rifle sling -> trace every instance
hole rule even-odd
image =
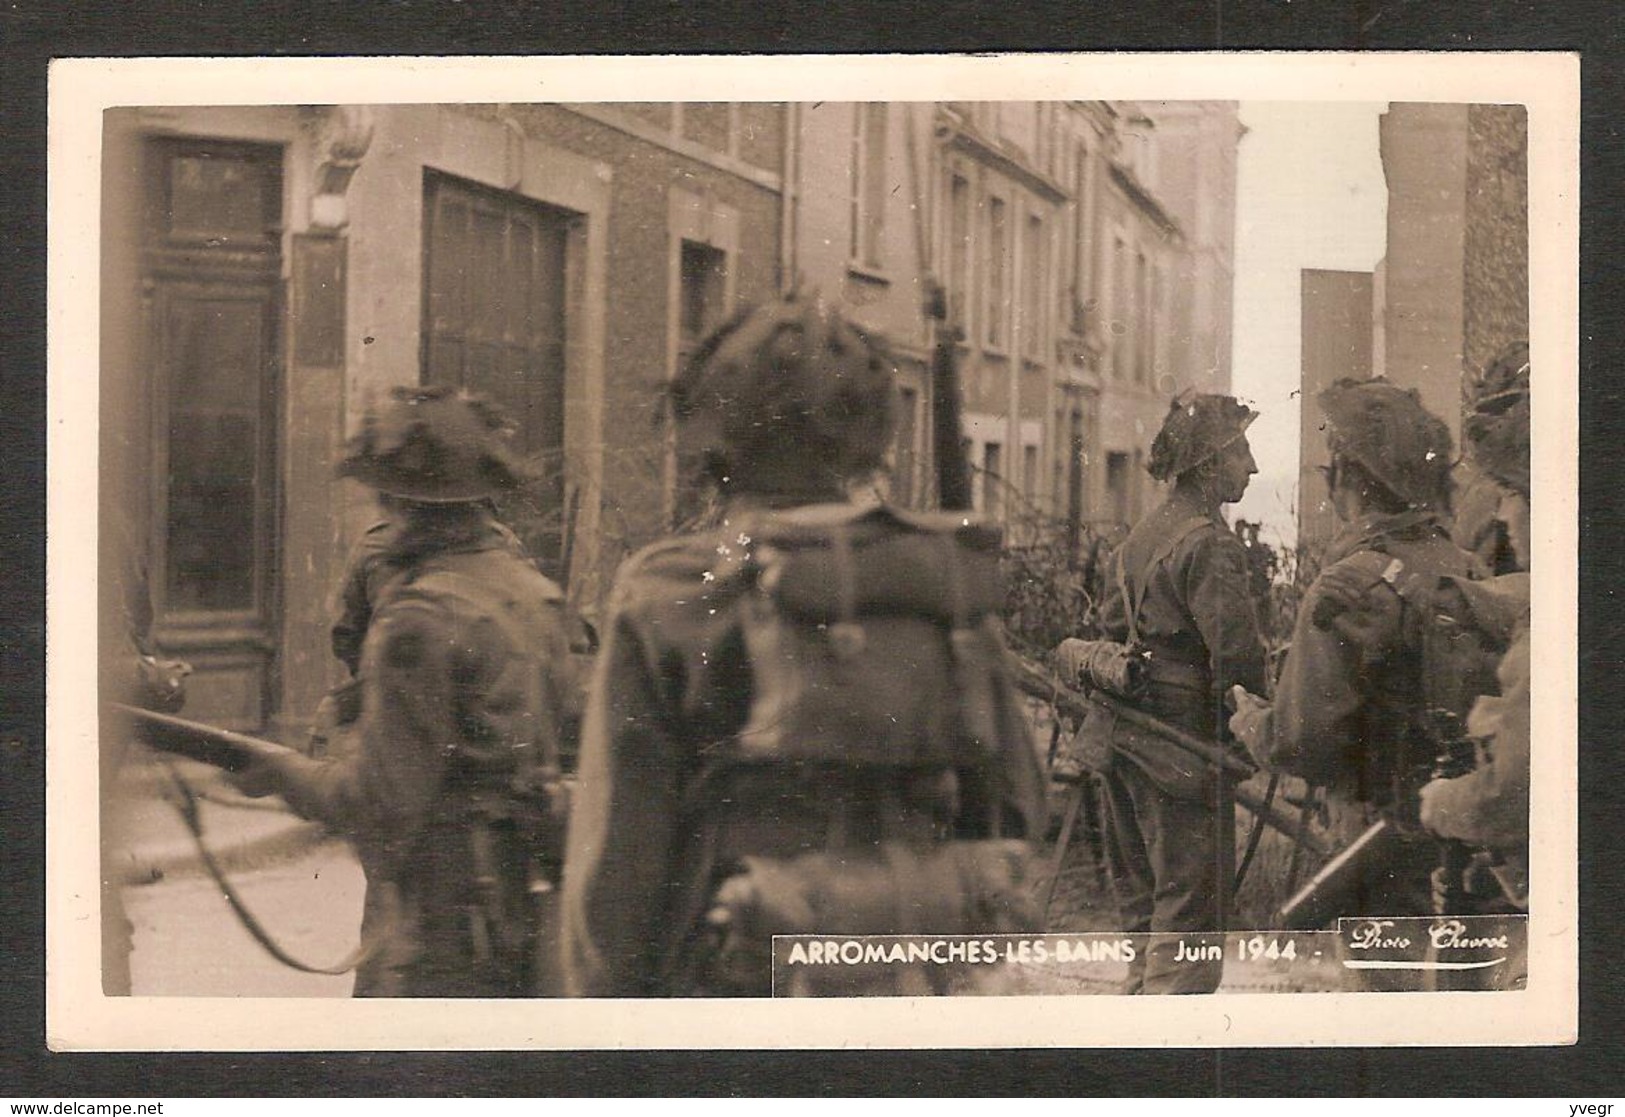
[[[205,843],[198,809],[196,792],[168,761],[163,761],[163,766],[182,798],[175,805],[192,837],[206,871],[221,891],[238,920],[256,942],[280,963],[301,972],[332,976],[337,976],[353,971],[377,954],[387,936],[376,932],[362,938],[355,948],[341,961],[330,966],[311,965],[294,957],[274,939],[246,905]]]

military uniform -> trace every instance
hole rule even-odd
[[[700,798],[710,755],[744,727],[753,691],[740,614],[756,582],[743,558],[739,515],[751,502],[739,500],[721,530],[656,543],[628,561],[618,577],[586,714],[578,791],[572,806],[564,900],[566,984],[573,995],[665,995],[690,991],[675,970],[684,938],[707,901],[709,880],[695,878],[695,860],[706,855],[707,811]],[[788,856],[819,848],[831,814],[854,799],[884,794],[871,769],[826,772],[798,787],[775,773],[732,784],[726,794],[739,841],[761,856]],[[1042,810],[1041,776],[1030,740],[1024,734],[991,763],[998,807],[1012,823],[1005,836],[1036,834]],[[945,691],[936,700],[950,709],[957,697]],[[933,782],[923,795],[941,793]]]
[[[311,733],[312,754],[319,756],[341,755],[354,749],[354,726],[360,714],[361,686],[360,675],[363,646],[376,605],[418,558],[423,541],[401,540],[402,526],[393,519],[382,519],[369,526],[348,554],[343,578],[333,606],[335,618],[329,633],[333,654],[347,669],[350,677],[330,690],[316,712]],[[480,530],[486,544],[507,550],[529,563],[523,544],[506,525],[492,518]]]
[[[1476,577],[1482,572],[1476,558],[1451,543],[1440,517],[1424,509],[1394,514],[1372,514],[1345,526],[1328,547],[1324,571],[1300,605],[1291,648],[1279,677],[1262,762],[1320,785],[1366,822],[1413,807],[1399,796],[1415,793],[1415,767],[1425,770],[1434,758],[1415,737],[1416,714],[1422,704],[1419,620],[1400,598],[1393,583],[1409,575]],[[1426,915],[1432,912],[1430,873],[1440,860],[1436,841],[1414,832],[1401,840],[1395,860],[1362,883],[1354,908],[1345,915]],[[1343,609],[1332,623],[1323,621],[1329,586],[1358,580],[1368,586],[1356,603]],[[1364,567],[1357,556],[1374,551],[1401,564],[1391,578],[1371,580],[1351,573]]]
[[[432,387],[397,390],[393,408],[366,417],[339,470],[394,498],[400,512],[398,528],[368,534],[351,569],[352,630],[364,631],[359,657],[360,711],[355,750],[324,762],[294,755],[262,760],[232,777],[249,794],[281,793],[294,810],[343,832],[355,845],[368,882],[356,996],[525,996],[538,990],[532,884],[545,891],[537,862],[558,823],[553,809],[558,773],[560,711],[569,656],[560,589],[514,552],[510,535],[490,518],[485,501],[522,483],[523,471],[507,452],[500,415],[480,402]],[[350,648],[340,639],[334,650],[347,660]]]
[[[774,932],[944,931],[937,917],[944,896],[993,900],[993,891],[961,887],[960,868],[990,847],[1016,848],[1024,865],[1042,813],[1042,775],[996,629],[984,600],[973,617],[966,600],[972,588],[957,533],[964,520],[932,526],[886,509],[871,517],[843,501],[848,488],[883,466],[895,428],[896,363],[882,342],[813,295],[796,294],[741,311],[703,340],[671,386],[682,441],[722,499],[723,528],[659,543],[635,555],[618,574],[589,698],[566,856],[564,919],[566,985],[575,995],[762,995],[773,991],[763,949]],[[923,555],[890,564],[857,557],[859,521],[883,543],[925,540],[944,576],[926,576]],[[810,531],[831,566],[773,565],[791,521]],[[795,570],[810,570],[805,584],[834,598],[815,620],[780,607]],[[880,566],[894,572],[884,591],[859,603]],[[985,555],[975,586],[996,585],[996,560]],[[992,902],[974,915],[962,904],[953,913],[963,920],[1010,910]],[[997,895],[1032,907],[1026,885]],[[898,866],[946,868],[945,881]],[[901,926],[922,912],[934,927]]]
[[[399,527],[393,520],[383,519],[371,524],[352,548],[347,558],[344,577],[336,599],[335,620],[330,631],[332,652],[346,667],[353,677],[359,674],[362,649],[375,605],[386,587],[401,572],[394,546]]]
[[[1142,593],[1135,626],[1139,645],[1150,652],[1148,692],[1137,704],[1161,720],[1207,739],[1219,735],[1223,696],[1233,684],[1262,691],[1265,674],[1263,647],[1249,590],[1248,560],[1242,544],[1218,517],[1176,490],[1167,501],[1134,527],[1113,561],[1100,614],[1109,639],[1130,640],[1129,609]],[[1230,886],[1220,871],[1232,859],[1233,811],[1215,776],[1196,789],[1170,789],[1132,759],[1114,755],[1104,776],[1108,853],[1125,931],[1167,933],[1218,930],[1223,899]],[[1219,985],[1222,964],[1172,963],[1175,945],[1171,938],[1158,941],[1148,957],[1138,958],[1130,989],[1147,992],[1210,992]],[[1146,569],[1161,552],[1167,556]]]
[[[345,575],[336,600],[335,620],[329,633],[334,656],[345,664],[352,676],[359,674],[362,649],[375,605],[387,589],[414,559],[414,544],[409,540],[403,545],[400,539],[401,527],[395,520],[383,519],[370,525],[347,557]],[[521,559],[527,559],[524,545],[508,526],[493,517],[482,528],[492,544],[508,550]]]
[[[1503,576],[1467,587],[1478,631],[1509,644],[1497,671],[1498,693],[1481,696],[1468,716],[1467,735],[1482,743],[1475,770],[1455,778],[1435,780],[1422,789],[1420,822],[1432,832],[1482,848],[1508,900],[1519,909],[1527,909],[1530,763],[1530,639],[1529,528],[1529,354],[1526,342],[1509,345],[1474,383],[1473,408],[1463,424],[1468,450],[1485,487],[1495,491],[1494,522],[1511,561],[1495,568]],[[1508,565],[1522,573],[1504,573]]]
[[[1531,643],[1529,621],[1529,583],[1527,574],[1512,574],[1482,584],[1486,591],[1501,596],[1516,615],[1509,647],[1497,670],[1499,693],[1478,698],[1465,727],[1470,738],[1484,742],[1476,768],[1465,775],[1433,781],[1423,788],[1420,814],[1422,825],[1438,835],[1494,851],[1497,871],[1509,898],[1520,906],[1527,906],[1526,879],[1529,826]]]
[[[295,811],[337,827],[355,841],[368,878],[368,935],[377,948],[357,972],[356,996],[519,996],[531,993],[528,944],[522,940],[530,921],[527,872],[540,803],[520,783],[557,754],[557,714],[561,700],[555,672],[568,656],[559,588],[512,554],[482,516],[457,532],[442,533],[426,546],[377,606],[362,652],[363,706],[356,755],[326,764],[300,764],[285,775],[284,794]],[[428,542],[403,532],[401,547]]]

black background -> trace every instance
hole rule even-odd
[[[1625,937],[1618,854],[1621,688],[1614,683],[1625,627],[1613,598],[1625,557],[1616,502],[1623,379],[1609,371],[1619,350],[1621,18],[1612,0],[1265,2],[898,3],[520,2],[154,3],[112,4],[23,0],[0,5],[0,127],[4,140],[0,307],[0,636],[4,689],[0,711],[0,1012],[0,1096],[27,1098],[260,1096],[869,1095],[1418,1095],[1565,1096],[1577,1101],[1621,1093],[1619,972]],[[51,57],[375,54],[801,53],[1102,50],[1570,50],[1582,52],[1581,611],[1581,1043],[1567,1048],[1107,1051],[477,1053],[469,1054],[56,1055],[45,1050],[43,929],[46,70]]]

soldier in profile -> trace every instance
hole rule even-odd
[[[533,896],[550,832],[557,827],[550,794],[556,784],[561,684],[568,655],[560,589],[514,552],[510,534],[493,522],[488,499],[521,483],[521,474],[486,407],[441,389],[402,389],[384,414],[368,417],[339,471],[375,489],[396,526],[375,561],[392,572],[372,597],[358,664],[362,693],[355,751],[324,762],[292,755],[258,762],[232,778],[249,794],[280,793],[297,813],[323,822],[352,838],[367,877],[365,956],[357,968],[356,996],[491,997],[532,995],[543,976],[535,971]]]
[[[815,298],[795,295],[736,315],[701,346],[674,385],[676,415],[722,500],[721,527],[655,544],[631,558],[618,575],[587,709],[565,869],[565,977],[570,992],[586,996],[764,996],[772,991],[771,934],[983,933],[1034,929],[1023,865],[1042,812],[1042,774],[997,635],[996,537],[959,516],[930,516],[849,501],[849,489],[882,466],[893,431],[894,365],[881,343]],[[875,977],[890,992],[932,992],[934,976],[903,967]]]
[[[1174,401],[1154,442],[1148,469],[1156,480],[1173,482],[1167,500],[1136,524],[1108,563],[1100,619],[1108,636],[1145,654],[1147,685],[1136,705],[1166,723],[1207,739],[1222,735],[1224,694],[1234,685],[1263,689],[1264,650],[1249,589],[1249,565],[1244,546],[1219,515],[1223,505],[1242,499],[1256,467],[1245,432],[1257,414],[1228,395],[1201,394]],[[1233,874],[1234,814],[1225,780],[1145,734],[1126,743],[1129,728],[1102,712],[1086,719],[1078,744],[1101,770],[1106,811],[1107,851],[1124,931],[1154,933],[1151,948],[1135,957],[1126,993],[1202,993],[1215,991],[1222,977],[1222,958],[1190,956],[1194,942],[1180,948],[1180,934],[1223,931]]]

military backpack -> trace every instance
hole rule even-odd
[[[790,987],[771,989],[772,935],[986,934],[1033,930],[1037,924],[1027,889],[1026,820],[1012,810],[1011,765],[1038,763],[999,629],[998,531],[957,516],[913,514],[886,507],[816,504],[739,523],[749,588],[741,609],[741,630],[750,688],[748,711],[739,731],[705,751],[703,772],[684,800],[695,855],[685,875],[689,893],[671,980],[676,992],[716,996],[816,992],[833,980],[842,994],[939,992],[957,976],[946,966],[844,966],[800,971]]]

